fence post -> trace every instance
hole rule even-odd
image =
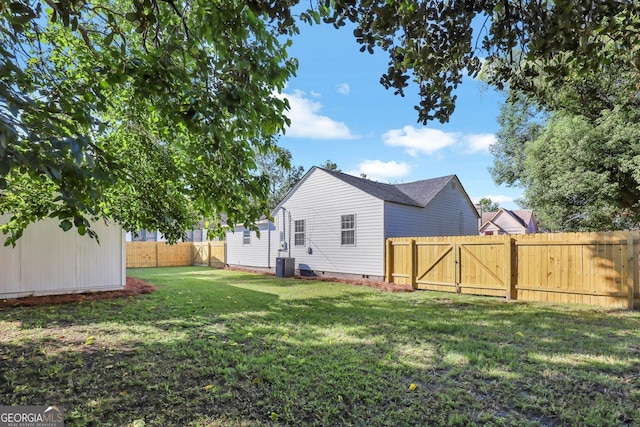
[[[517,295],[515,291],[515,287],[512,278],[512,267],[513,259],[514,255],[512,250],[513,248],[513,241],[509,235],[505,235],[504,252],[504,278],[506,290],[506,299],[508,300],[517,299]]]
[[[409,281],[410,284],[415,290],[416,286],[416,241],[412,238],[408,247],[409,253],[408,259]]]
[[[634,307],[634,291],[636,278],[634,272],[635,274],[634,261],[634,240],[633,235],[630,231],[627,237],[627,280],[628,302],[628,308],[633,311]]]
[[[385,243],[385,283],[392,283],[393,279],[393,265],[394,267],[393,258],[393,243],[391,239],[387,239]]]
[[[455,242],[453,246],[454,250],[454,266],[455,270],[454,271],[455,289],[456,293],[461,293],[461,262],[460,243]]]
[[[156,262],[155,266],[156,268],[159,267],[159,246],[157,241],[155,244]]]

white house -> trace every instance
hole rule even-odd
[[[227,263],[231,265],[274,270],[277,257],[295,258],[295,270],[303,274],[383,280],[384,272],[384,244],[387,237],[455,235],[477,235],[478,215],[473,204],[455,175],[396,185],[381,183],[313,166],[272,212],[274,222],[264,220],[258,223],[259,235],[240,226],[227,233]]]
[[[103,222],[93,223],[92,227],[99,234],[100,244],[87,236],[80,236],[74,229],[64,232],[58,225],[58,220],[47,219],[29,225],[15,247],[3,245],[4,241],[0,241],[0,298],[13,298],[34,295],[46,295],[123,289],[126,283],[126,258],[125,235],[121,226],[115,225],[107,225]],[[0,223],[7,222],[9,215],[0,216]]]
[[[481,218],[481,223],[479,229],[479,234],[483,235],[506,234],[524,234],[535,233],[539,232],[536,218],[532,210],[508,210],[501,207],[498,211],[482,213]]]
[[[128,242],[166,242],[167,240],[162,233],[156,230],[152,231],[141,229],[134,233],[130,232],[126,232],[125,239]],[[185,242],[205,242],[212,239],[207,238],[207,230],[203,228],[196,228],[186,232],[186,237]]]

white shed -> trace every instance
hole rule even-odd
[[[0,298],[17,298],[17,297],[115,290],[123,289],[126,284],[126,256],[125,235],[121,226],[102,222],[92,224],[93,229],[99,234],[100,244],[87,236],[80,236],[74,229],[64,232],[58,225],[58,220],[47,219],[29,225],[15,247],[3,246],[4,240],[0,241]],[[9,215],[0,216],[0,223],[7,222]]]
[[[288,194],[273,212],[274,222],[265,221],[259,222],[260,236],[241,227],[227,233],[227,264],[274,270],[277,257],[295,258],[295,269],[304,274],[382,280],[384,273],[384,244],[387,237],[455,235],[477,235],[478,213],[455,175],[396,185],[381,183],[314,166]]]

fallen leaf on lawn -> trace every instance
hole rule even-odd
[[[95,336],[90,336],[86,339],[85,344],[86,345],[90,345],[94,344],[95,340]]]
[[[409,386],[409,390],[415,390],[417,388],[416,384],[412,383]]]
[[[14,388],[13,393],[19,393],[28,389],[28,386],[26,385],[18,385]]]
[[[209,384],[205,386],[204,389],[205,390],[209,390],[213,388],[215,386],[211,384]]]

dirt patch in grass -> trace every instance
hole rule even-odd
[[[0,308],[6,307],[27,306],[35,306],[63,304],[78,302],[118,298],[152,293],[157,290],[154,286],[149,283],[139,279],[127,276],[125,288],[121,290],[70,294],[39,296],[29,296],[20,298],[6,299],[0,300]]]
[[[309,276],[294,275],[293,279],[303,280],[318,281],[350,284],[352,285],[373,287],[379,289],[389,292],[413,292],[415,289],[410,285],[404,285],[393,283],[380,282],[371,280],[361,280],[341,278],[331,277]],[[227,266],[226,269],[236,271],[244,271],[259,274],[274,276],[274,273],[268,271],[235,266],[231,267]]]

